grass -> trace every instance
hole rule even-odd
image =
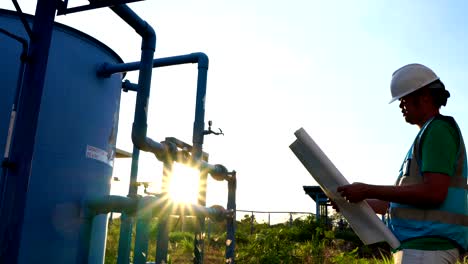
[[[255,224],[255,233],[250,234],[250,220],[241,221],[237,223],[236,240],[236,263],[249,264],[329,264],[333,263],[344,264],[392,264],[393,260],[388,245],[381,243],[368,246],[364,245],[350,229],[338,231],[331,230],[311,219],[297,220],[292,227],[282,224],[270,227],[263,224]],[[168,263],[173,264],[182,264],[193,263],[194,236],[193,232],[186,232],[174,231],[169,234]],[[226,234],[222,231],[226,229],[222,223],[212,228],[213,232],[205,240],[204,249],[204,264],[210,264],[226,263],[224,256]],[[117,257],[118,237],[120,225],[118,219],[109,227],[105,263],[116,263]],[[153,261],[156,250],[156,231],[157,224],[153,222],[149,238],[155,238],[150,241],[148,252],[148,261]],[[468,264],[468,257],[465,258],[460,264]]]

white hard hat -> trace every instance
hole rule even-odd
[[[390,103],[403,97],[439,79],[439,77],[429,68],[423,65],[419,64],[408,64],[395,71],[392,76],[391,85],[391,92],[392,98]]]

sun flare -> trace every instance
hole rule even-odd
[[[169,194],[172,200],[178,203],[183,203],[196,204],[198,197],[199,175],[198,170],[182,165],[178,164],[174,164],[173,168],[173,172],[171,180],[169,184]]]

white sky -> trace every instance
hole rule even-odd
[[[466,5],[463,1],[335,1],[306,0],[302,1],[195,0],[165,1],[148,0],[128,5],[155,29],[157,38],[155,58],[199,52],[205,52],[210,58],[205,121],[213,120],[213,128],[221,128],[226,136],[205,136],[204,151],[210,153],[210,164],[218,163],[238,172],[237,209],[269,211],[315,211],[315,203],[303,192],[302,185],[317,185],[288,147],[295,139],[293,133],[303,126],[349,181],[388,185],[394,182],[401,162],[417,131],[417,127],[406,124],[396,103],[389,105],[390,96],[389,85],[392,72],[404,64],[416,62],[426,64],[439,75],[452,95],[442,113],[455,116],[464,132],[468,127],[468,110],[465,106],[468,65],[466,61],[468,48]],[[154,69],[149,107],[148,137],[161,142],[166,137],[176,137],[191,144],[194,118],[197,69],[195,64]],[[127,62],[139,61],[141,38],[113,12],[105,8],[57,17],[56,21],[72,26],[98,39],[113,49]],[[118,147],[131,152],[132,148],[130,137],[135,101],[135,93],[122,93]],[[139,181],[154,181],[157,189],[160,183],[161,165],[151,154],[142,153],[139,171]],[[126,195],[131,161],[118,160],[113,171],[122,181],[114,184],[112,192]],[[208,204],[226,204],[227,196],[226,183],[210,181],[208,185]],[[24,12],[34,13],[35,0],[18,0]],[[15,9],[10,1],[1,1],[0,8]],[[126,75],[131,82],[137,82],[136,72]],[[71,5],[86,4],[86,1],[70,0]]]

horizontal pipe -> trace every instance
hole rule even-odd
[[[200,216],[204,216],[209,217],[216,221],[219,221],[226,218],[227,211],[220,206],[206,207],[200,205],[194,204],[181,204],[172,202],[168,199],[158,197],[146,196],[141,199],[139,208],[147,212],[151,211],[153,216],[154,217],[172,215],[181,215]]]
[[[124,80],[126,81],[122,82],[122,89],[124,92],[133,91],[137,92],[138,90],[138,84],[133,83],[128,80]]]
[[[198,63],[198,68],[208,68],[208,58],[206,54],[200,52],[183,55],[153,59],[153,68],[171,66],[184,64],[191,63]],[[131,62],[129,63],[121,63],[115,64],[105,63],[100,66],[97,72],[98,76],[105,76],[107,77],[115,73],[134,71],[140,69],[140,62]]]
[[[206,216],[218,221],[225,218],[227,211],[219,206],[210,207],[208,208],[200,205],[192,204],[181,204],[172,202],[169,200],[164,198],[151,196],[145,196],[141,198],[133,198],[121,196],[111,195],[87,200],[84,203],[84,217],[89,218],[101,214],[106,214],[112,212],[117,212],[129,214],[149,214],[154,217],[164,215],[183,215]]]
[[[127,197],[112,195],[101,197],[98,198],[90,199],[85,201],[84,212],[84,217],[91,217],[100,214],[106,214],[112,212],[116,212],[125,213],[128,215],[134,214],[138,205],[138,200]]]

